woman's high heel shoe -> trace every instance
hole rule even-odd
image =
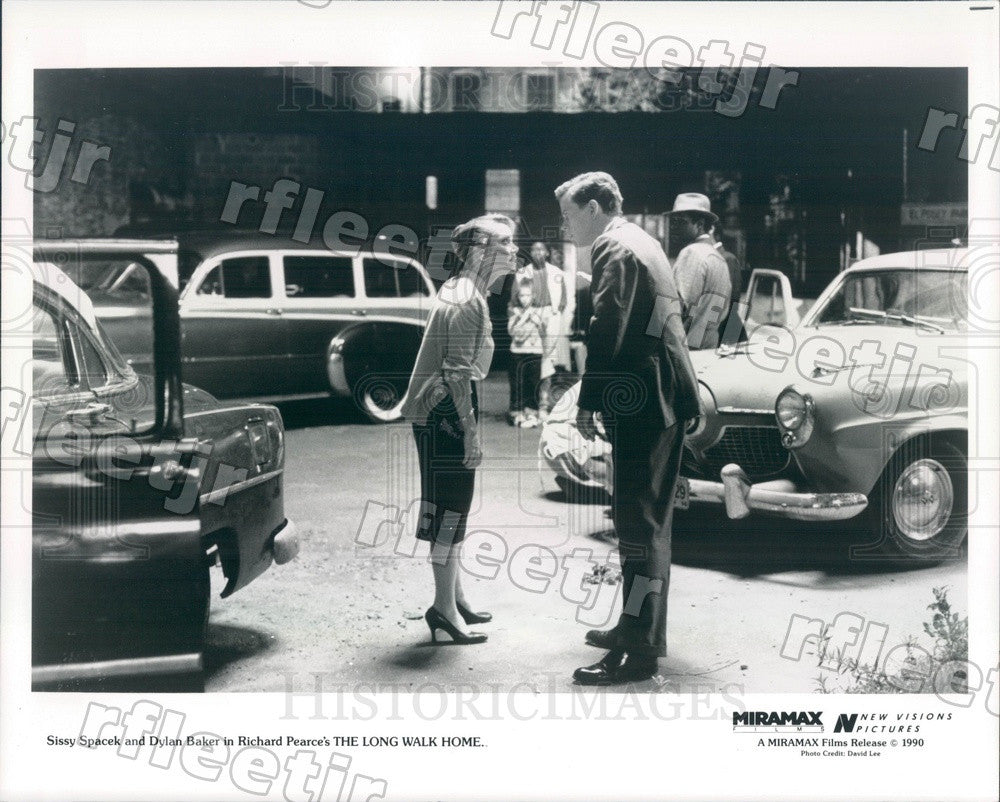
[[[425,612],[425,619],[431,631],[432,641],[436,643],[436,630],[442,629],[449,634],[454,642],[460,644],[476,644],[486,642],[487,634],[477,633],[470,633],[466,635],[459,630],[432,606]]]
[[[492,621],[493,615],[487,612],[482,612],[476,613],[471,611],[460,603],[456,603],[457,609],[460,615],[466,624],[480,624]]]

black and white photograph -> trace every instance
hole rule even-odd
[[[998,749],[998,308],[1000,264],[1000,129],[997,3],[460,2],[111,2],[4,3],[3,92],[3,489],[0,798],[409,800],[576,799],[995,799]]]

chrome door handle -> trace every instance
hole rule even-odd
[[[356,316],[367,316],[367,311],[363,309],[353,309],[352,314]]]
[[[110,412],[111,408],[108,404],[100,402],[89,402],[84,407],[67,410],[64,414],[64,418],[72,423],[93,424],[97,422],[100,417]]]
[[[282,316],[282,310],[277,308],[268,308],[264,310],[266,314],[274,316]]]

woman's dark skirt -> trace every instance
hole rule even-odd
[[[416,533],[417,539],[446,544],[455,544],[464,541],[467,520],[474,494],[475,470],[464,467],[464,434],[452,398],[448,396],[432,409],[425,424],[412,424],[420,463],[422,507],[421,524]],[[471,399],[474,413],[478,421],[479,413],[476,383],[472,382]]]

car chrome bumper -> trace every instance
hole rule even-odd
[[[829,521],[849,519],[859,514],[866,508],[868,501],[863,493],[825,493],[799,492],[790,480],[781,480],[752,484],[743,470],[737,464],[728,464],[721,471],[721,482],[696,479],[690,479],[690,496],[692,502],[724,503],[729,519],[739,519],[748,516],[751,511],[765,512],[790,519],[808,521]]]
[[[297,530],[292,521],[286,520],[284,524],[274,535],[272,547],[272,551],[275,563],[281,565],[291,561],[298,555],[300,545]]]
[[[44,685],[75,680],[89,680],[122,677],[168,675],[201,672],[203,667],[201,653],[190,653],[77,663],[65,663],[32,667],[32,685]]]
[[[351,396],[351,390],[347,380],[344,360],[342,354],[335,352],[328,353],[327,364],[327,370],[329,383],[332,391],[343,396]]]

